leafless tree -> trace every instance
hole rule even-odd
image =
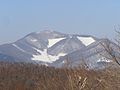
[[[119,31],[115,31],[117,32],[117,38],[115,39],[116,43],[114,44],[115,46],[115,48],[109,40],[107,42],[103,43],[101,43],[101,44],[104,49],[106,53],[107,51],[107,55],[111,57],[109,58],[106,56],[109,60],[110,58],[114,61],[112,62],[116,62],[120,67],[120,61],[119,63],[120,58],[119,54],[120,56],[120,32]],[[117,55],[115,54],[118,53]]]

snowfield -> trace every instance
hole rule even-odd
[[[48,49],[44,49],[44,51],[42,51],[38,49],[34,48],[36,51],[40,53],[41,54],[35,55],[34,54],[32,60],[36,60],[46,62],[51,63],[57,60],[58,58],[59,60],[59,57],[67,55],[64,53],[60,53],[56,56],[48,55],[47,50]]]
[[[31,55],[33,56],[32,59],[32,60],[36,60],[46,62],[51,63],[57,60],[62,56],[68,55],[64,53],[60,53],[56,56],[49,55],[47,52],[47,49],[45,49],[42,51],[38,49],[33,47],[33,49],[37,51],[39,54],[37,55],[33,54],[35,55]],[[87,46],[95,42],[95,40],[91,37],[78,37],[80,36],[76,37],[86,46]],[[67,39],[65,38],[57,38],[53,39],[48,39],[48,46],[47,47],[49,48],[56,44],[57,43],[64,39]],[[72,36],[71,37],[72,39]]]
[[[48,39],[48,48],[51,47],[58,42],[66,38],[57,38],[55,39]]]
[[[76,37],[86,46],[87,46],[95,42],[95,40],[91,37]]]

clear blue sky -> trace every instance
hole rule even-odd
[[[114,25],[116,25],[120,24],[120,0],[0,0],[0,44],[11,42],[15,41],[15,40],[19,39],[29,33],[32,32],[40,31],[46,29],[51,29],[57,31],[68,33],[73,33],[88,34],[93,35],[99,37],[105,37],[114,38]]]

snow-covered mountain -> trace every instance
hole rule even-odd
[[[70,34],[64,34],[59,32],[46,30],[44,31],[31,33],[23,38],[13,43],[1,45],[0,44],[0,59],[2,60],[6,60],[7,56],[11,58],[8,59],[8,61],[25,62],[36,62],[42,64],[58,67],[62,67],[67,62],[72,63],[72,66],[76,66],[76,65],[80,64],[81,61],[82,63],[84,58],[84,63],[85,63],[90,67],[92,68],[98,66],[100,62],[105,62],[109,63],[113,61],[107,59],[103,56],[102,56],[99,54],[104,52],[103,46],[102,48],[101,43],[104,43],[110,41],[107,39],[99,39],[95,37],[88,35]],[[113,46],[115,46],[114,43],[111,42]],[[1,56],[5,56],[3,57],[1,57]]]
[[[71,67],[85,65],[86,68],[92,68],[90,69],[98,68],[96,69],[101,68],[99,69],[107,67],[112,64],[115,64],[116,66],[116,62],[112,59],[114,59],[114,55],[120,64],[120,56],[119,58],[120,54],[119,47],[114,43],[107,39],[100,39],[98,40],[84,48],[78,50],[68,54],[66,56],[62,57],[58,60],[53,63],[52,62],[52,66],[58,67],[62,67],[67,65],[67,67]]]

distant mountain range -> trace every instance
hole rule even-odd
[[[26,62],[43,64],[48,66],[61,67],[67,66],[69,67],[82,66],[80,65],[88,66],[86,67],[91,69],[96,68],[102,68],[112,64],[114,64],[116,65],[112,58],[105,49],[104,45],[105,46],[109,45],[110,48],[112,48],[112,54],[117,55],[119,55],[118,48],[118,46],[114,43],[112,42],[108,39],[104,39],[102,38],[100,39],[93,36],[88,35],[70,34],[66,34],[54,31],[45,30],[45,31],[31,33],[17,41],[9,44],[6,44],[0,45],[0,59],[1,61],[20,62]]]

